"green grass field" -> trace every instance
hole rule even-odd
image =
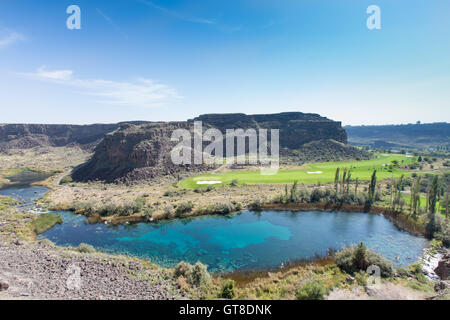
[[[411,199],[411,198],[410,194],[403,194],[402,196],[405,201],[406,205],[405,207],[408,208],[410,207]],[[419,200],[420,204],[420,208],[425,209],[426,207],[426,197],[424,196],[420,196]],[[443,206],[440,211],[441,214],[444,218],[445,216],[445,198],[442,203],[442,207]],[[437,201],[436,207],[439,208],[440,202],[441,201]]]
[[[305,184],[326,183],[334,181],[335,173],[337,167],[351,169],[352,179],[366,180],[370,180],[373,170],[377,168],[377,177],[379,180],[393,177],[398,177],[402,174],[407,175],[411,173],[398,168],[389,169],[393,161],[398,161],[400,166],[417,161],[416,157],[409,157],[405,155],[399,155],[379,155],[375,158],[370,160],[315,163],[309,164],[303,169],[297,169],[279,170],[277,174],[273,175],[262,175],[259,170],[247,171],[232,171],[215,174],[209,174],[191,177],[181,181],[179,186],[188,189],[193,189],[207,186],[198,184],[199,181],[220,181],[224,184],[229,184],[234,180],[238,180],[238,184],[288,184],[297,181]],[[322,172],[320,173],[310,173],[312,172]]]

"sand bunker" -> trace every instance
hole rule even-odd
[[[200,185],[207,185],[220,184],[223,182],[221,181],[198,181],[197,184]]]

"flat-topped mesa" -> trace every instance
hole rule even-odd
[[[166,175],[176,176],[183,173],[204,171],[212,168],[205,165],[176,165],[172,163],[170,155],[171,151],[178,143],[171,140],[172,132],[177,129],[187,129],[192,133],[194,129],[194,121],[202,121],[204,131],[208,128],[216,128],[225,133],[227,129],[280,129],[280,151],[284,154],[293,154],[289,151],[296,150],[302,155],[297,161],[315,161],[329,158],[334,160],[335,156],[353,158],[357,149],[345,145],[347,141],[347,135],[340,122],[333,121],[315,114],[306,114],[298,112],[265,115],[225,114],[221,115],[215,114],[202,115],[194,119],[180,122],[170,122],[131,124],[123,124],[116,130],[106,135],[96,148],[92,159],[75,170],[72,175],[75,180],[82,181],[94,180],[131,182],[137,180],[151,180]],[[303,148],[306,150],[304,155]]]
[[[234,129],[239,128],[246,129],[250,128],[261,129],[280,129],[280,148],[299,149],[305,144],[313,141],[326,140],[331,139],[346,144],[347,142],[347,136],[346,132],[342,127],[341,122],[337,122],[321,116],[317,114],[313,114],[297,112],[284,112],[286,113],[270,114],[247,115],[238,113],[234,114],[206,114],[189,121],[199,121],[217,128],[223,133],[228,129]]]

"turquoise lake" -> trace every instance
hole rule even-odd
[[[39,236],[40,239],[46,238],[62,246],[77,246],[81,243],[87,243],[104,252],[126,254],[140,257],[162,266],[172,267],[182,260],[192,263],[199,261],[207,264],[210,272],[276,268],[287,262],[293,262],[303,259],[310,259],[327,254],[328,249],[339,249],[343,246],[363,242],[371,249],[381,254],[397,265],[408,265],[420,259],[423,249],[429,244],[425,238],[399,230],[386,218],[380,215],[365,213],[268,211],[256,212],[248,211],[228,216],[209,216],[169,221],[113,226],[101,224],[88,224],[85,217],[64,211],[55,213],[61,215],[64,222]],[[0,190],[0,194],[18,196],[28,200],[42,195],[46,191],[40,187],[33,187],[28,189],[12,189]]]
[[[232,216],[211,216],[154,223],[141,223],[132,225],[110,226],[101,224],[91,225],[85,223],[86,218],[66,212],[59,212],[65,223],[56,226],[41,236],[63,246],[77,246],[81,243],[88,243],[103,251],[114,253],[124,253],[144,258],[163,266],[173,266],[182,260],[192,263],[199,261],[207,264],[211,272],[256,269],[275,268],[284,263],[326,255],[329,248],[339,249],[344,245],[355,244],[362,241],[370,248],[386,257],[396,264],[407,265],[419,259],[423,250],[427,245],[427,240],[397,229],[389,220],[382,216],[364,213],[267,211],[259,212],[246,211]]]

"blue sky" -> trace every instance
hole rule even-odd
[[[105,123],[132,120],[184,120],[205,113],[270,113],[293,111],[317,113],[347,124],[371,124],[450,121],[450,0],[287,0],[283,1],[255,0],[193,0],[189,1],[101,0],[0,0],[0,123]],[[381,30],[370,30],[366,27],[367,7],[374,4],[381,8]],[[68,30],[66,8],[73,3],[81,8],[81,30]]]

